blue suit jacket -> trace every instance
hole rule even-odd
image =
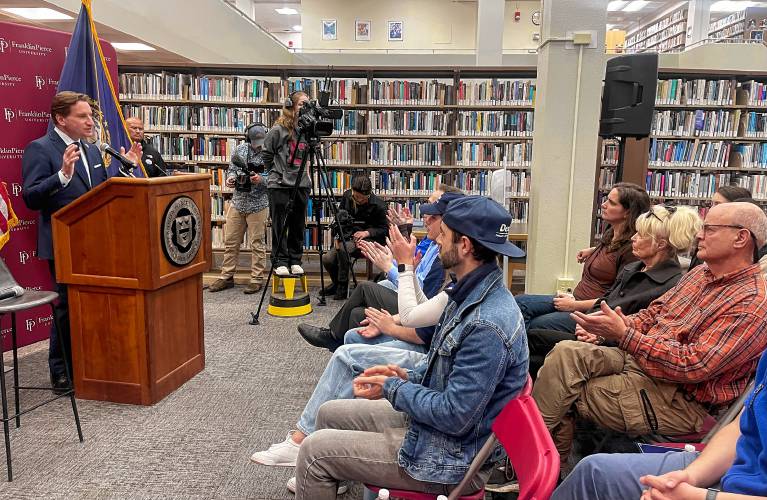
[[[30,143],[25,149],[22,162],[23,189],[22,196],[29,209],[40,211],[37,248],[38,257],[44,259],[53,259],[53,244],[51,222],[51,215],[90,190],[86,168],[82,160],[78,160],[75,165],[75,172],[66,187],[62,187],[58,176],[66,146],[64,142],[52,128],[48,134]],[[94,187],[107,180],[108,176],[101,154],[96,146],[85,143],[85,152],[90,168],[91,181]]]

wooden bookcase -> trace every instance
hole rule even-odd
[[[659,53],[684,51],[687,23],[687,5],[683,3],[680,7],[647,25],[627,34],[625,48],[627,53],[650,52],[657,52]]]
[[[767,209],[767,74],[733,73],[666,72],[660,70],[651,136],[626,149],[624,172],[624,180],[638,183],[646,188],[654,203],[680,204],[697,207],[703,217],[710,206],[710,198],[719,186],[733,184],[739,185],[751,190],[754,198]],[[599,214],[599,207],[614,181],[614,160],[618,156],[608,141],[603,141],[596,181],[597,188],[593,235],[598,238],[603,226]]]
[[[375,191],[389,203],[409,204],[417,219],[420,204],[440,181],[456,185],[471,194],[488,194],[493,170],[506,169],[508,206],[516,223],[527,221],[535,90],[535,68],[507,69],[474,67],[380,68],[342,67],[333,69],[333,100],[344,110],[344,118],[336,123],[334,134],[323,140],[325,156],[335,196],[349,187],[352,173],[365,172],[371,176]],[[224,208],[232,190],[223,185],[229,158],[248,124],[259,120],[271,126],[286,96],[295,89],[307,90],[312,98],[316,97],[317,85],[327,73],[326,67],[161,66],[155,67],[120,66],[120,101],[126,116],[140,116],[163,157],[178,169],[211,173],[212,238],[215,252],[223,250]],[[315,235],[329,242],[329,235]]]

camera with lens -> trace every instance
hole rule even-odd
[[[365,225],[365,221],[355,220],[347,210],[343,209],[338,209],[335,219],[330,225],[331,230],[334,237],[345,242],[351,240],[354,233],[360,230]]]
[[[235,190],[239,192],[250,192],[252,187],[251,176],[260,172],[263,172],[264,167],[264,163],[261,153],[251,159],[249,158],[247,162],[237,155],[233,156],[232,163],[237,169],[235,173]]]
[[[331,120],[342,119],[343,113],[342,109],[324,107],[316,100],[307,100],[299,110],[297,125],[298,132],[303,134],[308,139],[317,139],[331,135],[333,131],[333,124]]]

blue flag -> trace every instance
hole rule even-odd
[[[91,11],[91,0],[82,0],[82,5],[67,53],[59,82],[58,91],[70,91],[87,94],[93,100],[92,105],[97,136],[96,143],[105,142],[118,150],[123,146],[126,151],[131,148],[131,143],[114,87],[99,41]],[[103,160],[111,177],[119,172],[119,164],[106,154]],[[146,177],[142,166],[133,171],[136,176]]]

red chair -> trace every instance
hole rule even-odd
[[[548,499],[555,487],[559,476],[559,455],[534,401],[530,395],[532,388],[532,381],[528,376],[528,381],[519,396],[509,401],[495,420],[492,426],[492,433],[472,462],[468,471],[461,482],[448,497],[448,500],[483,500],[485,495],[484,488],[469,495],[457,496],[471,480],[484,463],[498,441],[502,444],[517,475],[520,488],[518,500]],[[406,500],[435,500],[437,496],[419,492],[389,489],[390,498]],[[376,494],[382,486],[365,485]]]

